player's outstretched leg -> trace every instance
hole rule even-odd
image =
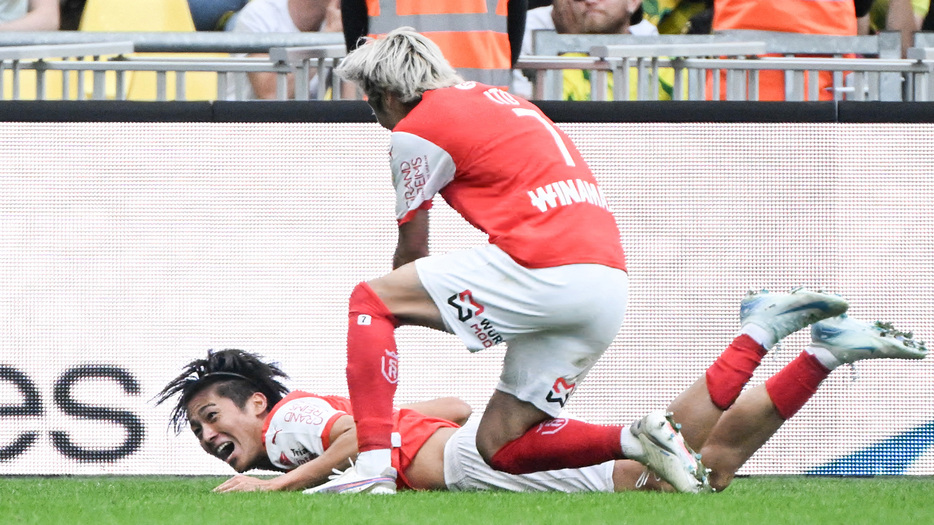
[[[767,440],[811,398],[825,378],[838,366],[864,359],[884,358],[921,359],[927,355],[925,344],[912,338],[912,334],[899,331],[887,323],[865,323],[843,315],[815,323],[812,327],[812,342],[806,350],[764,383],[744,393],[730,409],[726,411],[717,423],[702,450],[707,465],[712,468],[710,483],[716,490],[722,490],[728,486],[736,472]]]
[[[741,393],[770,348],[784,337],[822,319],[842,314],[848,307],[847,301],[837,295],[799,288],[787,293],[751,292],[742,300],[740,310],[741,329],[739,334],[711,365],[703,376],[674,400],[667,408],[675,414],[675,419],[684,425],[683,432],[685,440],[695,448],[701,448],[723,412],[732,406]]]
[[[629,431],[639,439],[643,447],[643,455],[630,455],[629,459],[633,459],[645,465],[680,492],[695,493],[709,491],[709,485],[707,481],[707,472],[700,460],[700,454],[696,454],[685,442],[679,431],[678,425],[673,422],[671,414],[659,411],[650,413],[632,424]]]
[[[868,324],[843,315],[815,323],[812,329],[812,342],[801,354],[775,375],[766,381],[765,385],[778,413],[786,420],[793,416],[816,391],[821,382],[838,366],[864,359],[885,358],[919,359],[928,355],[924,342],[912,340],[912,334],[898,331],[887,323]]]
[[[343,472],[339,473],[326,483],[303,491],[304,494],[327,493],[336,493],[345,494],[360,493],[383,494],[395,494],[396,482],[396,470],[390,467],[381,476],[373,477],[366,477],[359,475],[353,465]]]
[[[843,315],[816,323],[812,327],[812,351],[825,366],[832,369],[840,365],[866,359],[892,358],[903,359],[922,359],[928,354],[924,341],[914,341],[912,333],[899,331],[889,323],[878,322],[870,324]]]

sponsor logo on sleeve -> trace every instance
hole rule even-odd
[[[309,425],[320,425],[324,423],[328,414],[321,408],[310,403],[305,404],[296,404],[290,407],[283,417],[283,421],[287,423],[301,423]]]
[[[298,446],[297,448],[288,447],[287,451],[291,456],[287,455],[286,451],[281,451],[278,462],[286,468],[291,469],[308,462],[317,456],[302,446]]]
[[[403,196],[407,202],[412,202],[422,195],[425,187],[430,169],[427,156],[419,156],[403,162],[400,165],[400,173],[404,185]]]

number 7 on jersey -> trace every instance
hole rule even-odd
[[[551,135],[563,157],[567,165],[571,167],[575,166],[574,161],[568,149],[559,133],[551,123],[534,110],[525,108],[513,108],[512,110],[518,117],[532,117],[539,121]]]

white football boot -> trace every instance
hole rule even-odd
[[[859,360],[885,358],[908,359],[922,359],[928,354],[924,341],[914,341],[912,332],[900,332],[889,323],[877,322],[873,324],[862,322],[843,315],[838,317],[823,320],[813,325],[811,329],[813,345],[826,349],[842,364],[852,363]]]
[[[848,302],[838,295],[798,288],[788,293],[771,293],[766,290],[759,292],[749,292],[741,302],[740,317],[742,326],[750,323],[770,332],[774,339],[773,343],[780,341],[790,334],[823,319],[839,316],[848,310]]]
[[[382,476],[372,477],[364,477],[357,473],[355,466],[351,466],[342,472],[335,469],[335,475],[326,483],[303,491],[304,494],[331,493],[348,494],[359,493],[382,494],[396,494],[396,470],[390,467],[383,471]]]
[[[631,425],[630,432],[639,439],[643,447],[644,453],[641,457],[630,457],[645,465],[661,479],[667,482],[680,492],[695,493],[711,491],[708,479],[708,472],[700,460],[700,455],[695,453],[685,442],[672,418],[672,414],[659,411],[648,414]]]

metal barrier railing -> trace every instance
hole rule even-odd
[[[327,91],[328,82],[321,82],[320,79],[327,79],[328,72],[335,67],[339,59],[346,55],[346,49],[344,44],[338,45],[302,47],[292,48],[277,47],[270,49],[269,56],[272,61],[278,64],[282,64],[296,69],[296,90],[295,99],[300,100],[309,100],[308,88],[312,70],[314,70],[319,79],[316,99],[324,99]],[[341,83],[339,77],[331,78],[332,98],[336,100],[341,97]],[[277,98],[286,98],[287,88],[284,82],[277,82]],[[300,83],[298,79],[304,80]]]
[[[611,64],[614,77],[614,100],[630,100],[630,72],[634,69],[637,73],[637,100],[658,100],[657,82],[659,67],[671,67],[671,60],[676,57],[682,59],[706,57],[746,57],[765,53],[766,45],[762,42],[730,42],[720,43],[637,45],[609,45],[595,46],[590,49],[590,55],[608,60]],[[606,100],[605,87],[608,81],[599,73],[591,84],[592,100]],[[685,89],[683,74],[679,74],[679,69],[687,69],[682,65],[675,69],[673,92],[673,98],[677,100],[682,99]],[[696,81],[685,86],[690,90]],[[695,99],[703,97],[691,96]]]
[[[241,54],[268,53],[275,48],[343,47],[343,36],[339,33],[277,33],[187,32],[120,32],[116,33],[65,31],[45,32],[0,32],[0,49],[17,48],[28,54],[27,49],[37,51],[30,56],[18,55],[16,61],[0,62],[0,69],[5,68],[13,75],[6,75],[12,89],[2,90],[4,75],[0,71],[0,99],[46,98],[45,92],[24,93],[21,89],[21,71],[33,71],[38,85],[48,83],[48,71],[62,71],[62,98],[95,99],[111,98],[121,100],[126,98],[127,76],[130,72],[155,72],[155,100],[185,99],[186,73],[214,73],[216,82],[213,98],[224,99],[239,93],[240,89],[227,93],[230,84],[241,85],[247,81],[246,73],[272,72],[277,74],[277,86],[284,85],[285,78],[296,70],[296,66],[271,59],[249,58],[243,56],[187,58],[183,55],[156,57],[129,55],[133,53],[221,53],[233,55]],[[107,44],[133,42],[131,51],[109,53],[102,51]],[[175,95],[171,96],[166,88],[170,77],[174,77]],[[86,92],[84,88],[88,72],[94,88]],[[48,54],[43,51],[56,46],[58,54]],[[70,85],[73,79],[79,86],[76,92]],[[108,87],[104,87],[103,74],[109,78]],[[90,65],[89,59],[106,65]],[[300,85],[295,92],[303,93]],[[71,60],[59,60],[60,56]]]
[[[36,73],[35,98],[42,100],[46,94],[46,72],[49,68],[46,59],[65,57],[79,59],[90,58],[95,61],[99,60],[102,55],[121,55],[134,52],[134,44],[130,41],[119,41],[78,44],[17,46],[0,47],[0,93],[4,93],[4,70],[11,70],[11,90],[13,99],[18,99],[20,95],[20,80],[21,72],[25,69],[33,69]],[[68,82],[70,78],[66,76],[63,80],[63,92],[69,89]],[[83,76],[79,76],[79,82],[83,82]],[[78,91],[84,90],[82,85]]]
[[[668,45],[692,46],[697,45],[724,44],[732,42],[761,42],[765,44],[765,53],[791,57],[797,55],[824,55],[834,58],[842,58],[848,55],[886,59],[901,59],[901,46],[900,35],[895,32],[885,32],[874,35],[856,36],[819,35],[764,31],[734,30],[705,35],[658,35],[654,36],[594,34],[559,34],[552,30],[533,31],[532,46],[534,54],[540,56],[555,56],[570,53],[588,53],[597,46]],[[882,80],[883,87],[881,96],[883,100],[902,100],[902,79],[897,75],[886,75]],[[545,97],[550,99],[561,97],[561,85],[556,73],[546,75]],[[834,83],[838,85],[843,83],[843,73],[836,73]]]
[[[516,68],[536,70],[534,99],[558,98],[549,95],[545,73],[565,69],[581,69],[593,72],[592,100],[608,99],[606,76],[612,73],[615,78],[613,99],[629,100],[629,75],[636,75],[637,100],[657,100],[657,80],[660,67],[674,70],[674,99],[703,100],[707,97],[707,76],[712,77],[713,93],[720,93],[720,71],[725,71],[726,100],[756,100],[758,96],[758,71],[779,70],[787,72],[786,100],[817,100],[816,82],[804,82],[821,70],[838,73],[833,88],[836,99],[861,100],[886,100],[886,82],[897,77],[901,101],[930,101],[934,96],[934,48],[911,48],[906,59],[867,58],[751,57],[768,51],[768,45],[759,41],[701,42],[683,44],[613,45],[608,44],[593,46],[585,57],[521,56]],[[296,79],[295,99],[323,98],[329,89],[334,100],[342,97],[340,80],[329,72],[344,55],[343,45],[331,43],[311,46],[274,46],[266,49],[270,58],[234,57],[152,57],[130,56],[141,49],[135,41],[114,41],[0,47],[0,93],[4,92],[4,76],[13,84],[9,98],[46,98],[45,87],[49,71],[61,71],[67,94],[69,80],[77,76],[79,98],[126,99],[126,75],[130,72],[155,72],[155,100],[173,99],[167,87],[174,76],[175,100],[185,100],[187,73],[214,73],[217,78],[216,99],[226,99],[229,85],[228,74],[234,75],[234,82],[246,82],[245,73],[270,72],[277,74],[277,98],[288,98],[286,80],[291,73]],[[36,74],[36,93],[21,94],[20,74],[30,70]],[[199,50],[257,50],[240,39],[236,45],[203,45]],[[321,79],[316,94],[309,93],[308,81],[315,74]],[[145,49],[180,49],[175,45],[156,46],[150,41]],[[115,89],[107,90],[105,74],[115,79]],[[84,89],[88,74],[93,83],[90,91]]]
[[[593,100],[606,100],[606,73],[613,73],[623,80],[614,83],[614,100],[630,100],[627,74],[636,74],[639,87],[639,100],[656,100],[658,92],[648,87],[657,85],[658,69],[673,68],[675,85],[672,98],[676,100],[706,100],[707,75],[712,75],[712,93],[720,93],[720,71],[726,71],[726,100],[758,100],[758,71],[769,70],[783,70],[791,79],[786,95],[788,101],[818,100],[816,76],[819,71],[841,72],[840,79],[832,88],[839,97],[859,101],[882,101],[883,74],[903,75],[905,85],[904,101],[934,101],[934,58],[912,59],[858,59],[765,57],[759,58],[673,58],[648,57],[633,66],[630,59],[618,57],[544,57],[522,56],[517,67],[536,70],[537,80],[532,98],[547,99],[545,75],[548,71],[580,69],[592,72],[591,92]]]

